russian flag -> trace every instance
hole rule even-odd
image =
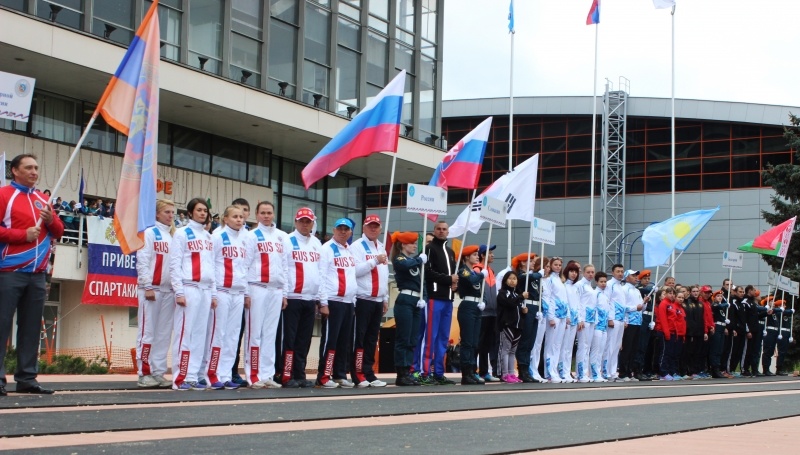
[[[492,116],[482,122],[449,150],[434,172],[429,185],[436,186],[446,189],[453,188],[475,189],[477,187],[485,150],[491,128]]]
[[[145,16],[123,59],[102,96],[94,115],[101,114],[108,124],[128,137],[122,165],[121,177],[118,190],[114,223],[117,239],[123,252],[129,254],[143,247],[143,233],[147,228],[155,225],[157,148],[158,144],[159,96],[158,71],[160,59],[160,31],[157,11],[158,1],[154,1]]]
[[[586,20],[586,25],[600,24],[600,0],[593,0],[591,7]]]
[[[333,173],[353,159],[364,157],[376,152],[397,152],[406,74],[404,69],[343,129],[306,165],[301,174],[306,189],[326,176]]]

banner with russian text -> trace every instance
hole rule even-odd
[[[134,307],[138,305],[136,259],[135,253],[128,255],[123,254],[115,233],[111,218],[104,218],[92,216],[86,218],[88,239],[88,270],[81,302],[85,304],[113,305],[118,306],[130,306]]]

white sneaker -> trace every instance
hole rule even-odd
[[[271,379],[266,379],[252,384],[250,387],[254,389],[269,388],[280,388],[283,386]]]
[[[354,383],[346,379],[334,379],[333,381],[341,387],[344,388],[352,388],[356,385]]]
[[[340,385],[332,380],[329,380],[323,384],[321,384],[318,380],[317,382],[315,386],[315,387],[329,389],[338,388],[341,386]]]
[[[560,383],[565,382],[565,381],[561,379],[556,377],[552,377],[550,380],[551,383]]]
[[[372,387],[384,387],[388,384],[386,382],[379,380],[381,379],[377,379],[375,380],[370,382],[369,385]]]
[[[139,388],[156,388],[160,386],[160,382],[153,377],[154,376],[149,375],[140,376],[138,380],[137,384]],[[171,387],[171,381],[170,384]]]
[[[623,382],[630,382],[631,380],[631,378],[629,377],[625,377],[620,380]]]
[[[578,380],[579,383],[586,383],[590,382],[590,379],[586,377],[583,377]]]
[[[171,388],[172,386],[172,381],[164,378],[163,375],[153,375],[153,379],[154,379],[159,382],[159,387],[162,388]]]
[[[358,388],[366,388],[370,386],[371,384],[369,381],[365,380],[360,382],[355,386]]]

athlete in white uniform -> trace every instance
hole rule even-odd
[[[311,232],[316,218],[314,212],[309,208],[299,208],[295,215],[295,230],[287,236],[287,240],[284,245],[284,251],[287,267],[287,291],[288,303],[281,316],[278,344],[280,345],[280,370],[282,386],[288,388],[304,388],[313,387],[314,383],[306,379],[307,357],[310,347],[320,286],[319,264],[322,246],[320,242]]]
[[[549,276],[543,280],[543,293],[542,300],[547,302],[548,306],[547,319],[547,330],[545,344],[545,370],[546,378],[551,382],[557,383],[564,382],[558,372],[558,366],[561,350],[561,345],[564,338],[566,323],[569,316],[568,299],[565,286],[561,280],[560,273],[562,269],[562,258],[551,258],[550,264],[551,272]]]
[[[589,264],[583,267],[583,276],[576,286],[580,301],[581,312],[583,316],[582,323],[582,327],[579,323],[578,338],[578,347],[576,355],[576,369],[579,382],[590,382],[590,351],[594,335],[597,318],[596,306],[597,302],[595,292],[591,285],[595,275],[595,269],[593,265]]]
[[[579,276],[580,266],[574,262],[570,262],[564,270],[562,276],[565,280],[565,285],[568,307],[568,316],[558,364],[558,372],[563,382],[576,382],[576,379],[572,377],[571,372],[572,356],[579,327],[583,328],[583,322],[585,315],[581,310],[581,303],[576,284]]]
[[[548,313],[549,307],[545,301],[541,298],[540,305],[540,310],[535,316],[537,320],[537,330],[534,345],[531,352],[531,361],[530,366],[534,380],[543,383],[548,382],[539,372],[539,366],[542,355],[542,346],[544,343],[547,325],[547,321],[546,314]],[[544,291],[550,271],[549,259],[546,257],[542,258],[538,258],[534,261],[532,270],[537,270],[542,277],[541,282],[541,295],[544,295]],[[547,377],[547,369],[544,367],[544,373]]]
[[[613,278],[609,279],[605,291],[607,297],[611,306],[615,323],[613,327],[609,325],[607,335],[606,351],[603,358],[603,376],[610,380],[614,381],[619,377],[617,369],[620,349],[622,344],[622,339],[624,332],[624,324],[626,312],[626,297],[624,287],[625,284],[623,280],[624,268],[621,264],[616,264],[612,266]]]
[[[245,340],[245,370],[248,382],[252,388],[280,388],[281,384],[275,381],[275,340],[281,312],[287,305],[287,264],[284,250],[288,235],[274,225],[274,207],[271,202],[261,201],[256,208],[258,226],[245,234],[245,247],[247,255],[247,279],[249,286],[247,300]]]
[[[216,306],[217,298],[214,271],[214,261],[213,244],[210,234],[204,229],[208,213],[206,202],[200,198],[194,198],[187,205],[190,220],[188,225],[177,230],[172,241],[170,259],[170,278],[175,296],[174,331],[172,355],[173,359],[173,390],[206,390],[205,386],[198,383],[204,352],[209,311]]]
[[[164,387],[171,387],[173,382],[164,378],[167,368],[167,359],[172,331],[174,308],[174,298],[169,275],[170,260],[169,251],[174,231],[175,206],[173,202],[168,200],[157,200],[156,205],[156,225],[144,232],[144,246],[136,252],[136,264],[138,279],[138,320],[139,326],[136,349],[138,376],[138,386],[143,388]]]
[[[596,274],[597,289],[591,293],[595,301],[596,315],[596,320],[593,339],[590,351],[591,377],[591,382],[609,382],[602,374],[604,369],[603,362],[603,356],[605,355],[607,342],[607,330],[610,324],[614,323],[613,316],[613,312],[605,292],[607,285],[607,275],[601,271]]]
[[[357,290],[356,261],[346,241],[352,234],[353,222],[346,218],[340,218],[334,224],[333,238],[322,245],[319,272],[321,280],[320,295],[320,313],[324,316],[320,346],[320,362],[318,367],[317,386],[325,388],[346,387],[350,388],[355,385],[346,378],[349,364],[349,352],[352,348],[354,306]]]
[[[359,387],[384,387],[387,383],[377,378],[373,368],[381,320],[382,316],[388,311],[388,281],[389,275],[388,262],[384,244],[380,242],[381,222],[377,215],[368,215],[363,224],[362,238],[354,241],[349,248],[356,260],[357,292],[355,309],[353,358],[351,375],[355,384]]]
[[[211,309],[208,324],[206,348],[203,363],[203,369],[208,380],[209,388],[215,390],[223,389],[236,390],[240,385],[232,381],[232,368],[236,353],[246,286],[246,253],[243,243],[243,237],[246,231],[242,230],[244,215],[242,210],[234,206],[229,206],[223,213],[223,225],[212,234],[215,269],[215,282],[218,295],[217,307]]]

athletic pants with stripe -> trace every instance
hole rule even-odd
[[[542,357],[542,349],[548,325],[547,324],[547,318],[545,314],[540,319],[536,320],[537,327],[536,331],[536,335],[533,347],[531,351],[530,363],[530,367],[533,377],[547,375],[546,369],[543,365],[540,370],[540,365]],[[535,319],[536,313],[533,314]]]
[[[577,377],[578,379],[590,377],[590,351],[594,335],[594,323],[584,323],[584,328],[577,332],[578,346],[575,360]]]
[[[420,330],[417,340],[417,346],[414,357],[414,370],[424,375],[433,374],[440,377],[445,373],[444,360],[448,345],[452,320],[453,303],[449,300],[441,300],[429,299],[423,316],[420,320]]]
[[[376,380],[374,369],[375,354],[383,310],[383,303],[365,299],[357,299],[355,305],[353,356],[351,371],[353,381],[357,384],[366,380],[370,382]]]
[[[223,289],[218,289],[217,305],[215,309],[211,309],[208,322],[207,341],[202,367],[210,385],[219,382],[224,383],[232,379],[232,367],[236,353],[236,346],[241,323],[240,315],[243,307],[244,297],[244,292],[234,293],[227,292]]]
[[[283,294],[282,289],[264,287],[251,284],[250,288],[251,306],[246,310],[245,349],[245,371],[247,382],[251,385],[260,381],[272,380],[275,373],[275,342],[279,318],[281,313]]]
[[[603,358],[607,342],[607,332],[600,330],[593,330],[592,342],[589,354],[590,360],[590,374],[592,379],[597,379],[602,378],[603,370]]]
[[[417,341],[417,331],[420,325],[420,318],[423,311],[416,307],[419,298],[406,294],[398,294],[394,306],[394,314],[396,322],[395,344],[394,351],[394,362],[395,366],[408,368],[414,363],[414,354]]]
[[[558,363],[560,356],[562,343],[564,339],[564,335],[566,326],[566,319],[555,318],[555,325],[550,325],[550,321],[548,320],[546,332],[545,351],[545,379],[560,378],[558,370]]]
[[[574,349],[577,333],[577,324],[573,325],[565,325],[564,338],[562,342],[558,365],[559,373],[565,378],[570,378],[571,376],[572,357]]]
[[[207,324],[210,311],[211,297],[211,290],[185,285],[184,288],[185,306],[175,305],[174,309],[172,354],[173,362],[173,388],[177,388],[184,382],[194,382],[198,380],[201,369],[206,341]]]
[[[620,349],[622,345],[622,340],[624,333],[624,322],[614,320],[614,327],[608,327],[607,332],[607,338],[606,351],[604,355],[603,360],[606,370],[604,373],[611,377],[618,377],[618,371],[617,373]]]
[[[164,375],[167,370],[167,357],[170,347],[170,341],[172,332],[175,301],[173,292],[155,289],[155,300],[149,301],[145,299],[145,289],[138,289],[138,296],[139,306],[137,311],[139,327],[136,346],[137,368],[139,376],[154,375]]]
[[[349,365],[349,355],[352,348],[354,305],[350,303],[329,300],[328,308],[329,314],[327,318],[322,321],[322,331],[320,343],[318,374],[317,379],[320,384],[324,384],[333,379],[346,379]]]
[[[275,349],[279,352],[276,363],[276,370],[281,372],[280,382],[285,383],[291,379],[300,380],[306,380],[305,370],[307,363],[307,358],[311,343],[315,318],[316,306],[315,302],[308,300],[288,299],[287,307],[281,313]]]

